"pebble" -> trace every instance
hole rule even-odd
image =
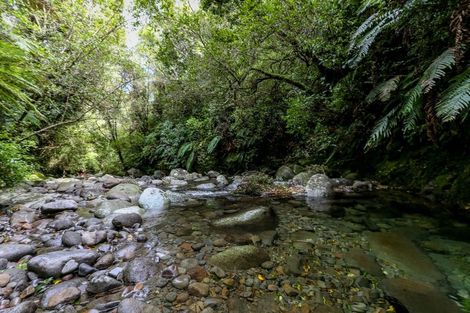
[[[190,276],[188,275],[180,275],[172,280],[172,284],[175,288],[180,289],[184,289],[189,286]]]

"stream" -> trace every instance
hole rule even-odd
[[[281,198],[240,195],[227,187],[219,187],[215,179],[194,181],[170,178],[167,183],[163,180],[119,178],[107,176],[76,179],[55,179],[44,182],[27,184],[0,193],[1,216],[0,273],[0,312],[91,312],[114,312],[123,313],[146,312],[294,312],[441,313],[464,312],[463,303],[470,300],[470,226],[456,218],[440,205],[401,191],[383,190],[331,194],[324,198],[309,198],[300,192]],[[145,202],[144,193],[152,200]]]

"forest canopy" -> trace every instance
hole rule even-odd
[[[400,184],[422,188],[429,185],[459,193],[470,181],[468,112],[470,107],[469,28],[470,0],[419,0],[397,1],[371,0],[342,1],[270,0],[204,0],[197,6],[173,1],[20,0],[0,1],[0,185],[11,185],[36,173],[59,175],[102,172],[122,174],[133,167],[148,173],[179,167],[200,171],[216,169],[232,173],[255,169],[269,172],[283,164],[320,164],[339,174],[355,172]],[[139,37],[135,44],[129,45],[130,29]]]

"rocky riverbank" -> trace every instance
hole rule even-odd
[[[235,177],[226,177],[213,171],[203,175],[178,169],[165,176],[159,171],[153,177],[120,178],[109,175],[81,178],[50,179],[40,183],[28,184],[0,193],[2,235],[0,239],[0,312],[18,313],[39,312],[111,312],[126,313],[149,312],[366,312],[371,313],[400,312],[423,313],[462,312],[457,303],[469,298],[470,286],[469,276],[470,244],[443,236],[438,220],[410,213],[404,216],[387,208],[387,219],[377,213],[384,204],[383,200],[364,193],[381,187],[369,182],[330,179],[323,174],[304,172],[296,175],[280,168],[274,180],[256,173]],[[460,235],[468,230],[467,225],[452,221],[452,226]],[[390,202],[395,204],[400,196],[392,196]]]

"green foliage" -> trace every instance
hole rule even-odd
[[[32,158],[27,154],[28,150],[27,146],[19,144],[12,140],[10,136],[6,133],[0,133],[0,187],[11,186],[27,177],[29,175],[34,171],[34,167],[32,164]]]
[[[449,122],[455,120],[459,115],[466,116],[468,112],[464,112],[470,107],[470,66],[466,71],[455,77],[450,81],[451,85],[444,92],[437,106],[437,116],[441,118],[445,122]]]

